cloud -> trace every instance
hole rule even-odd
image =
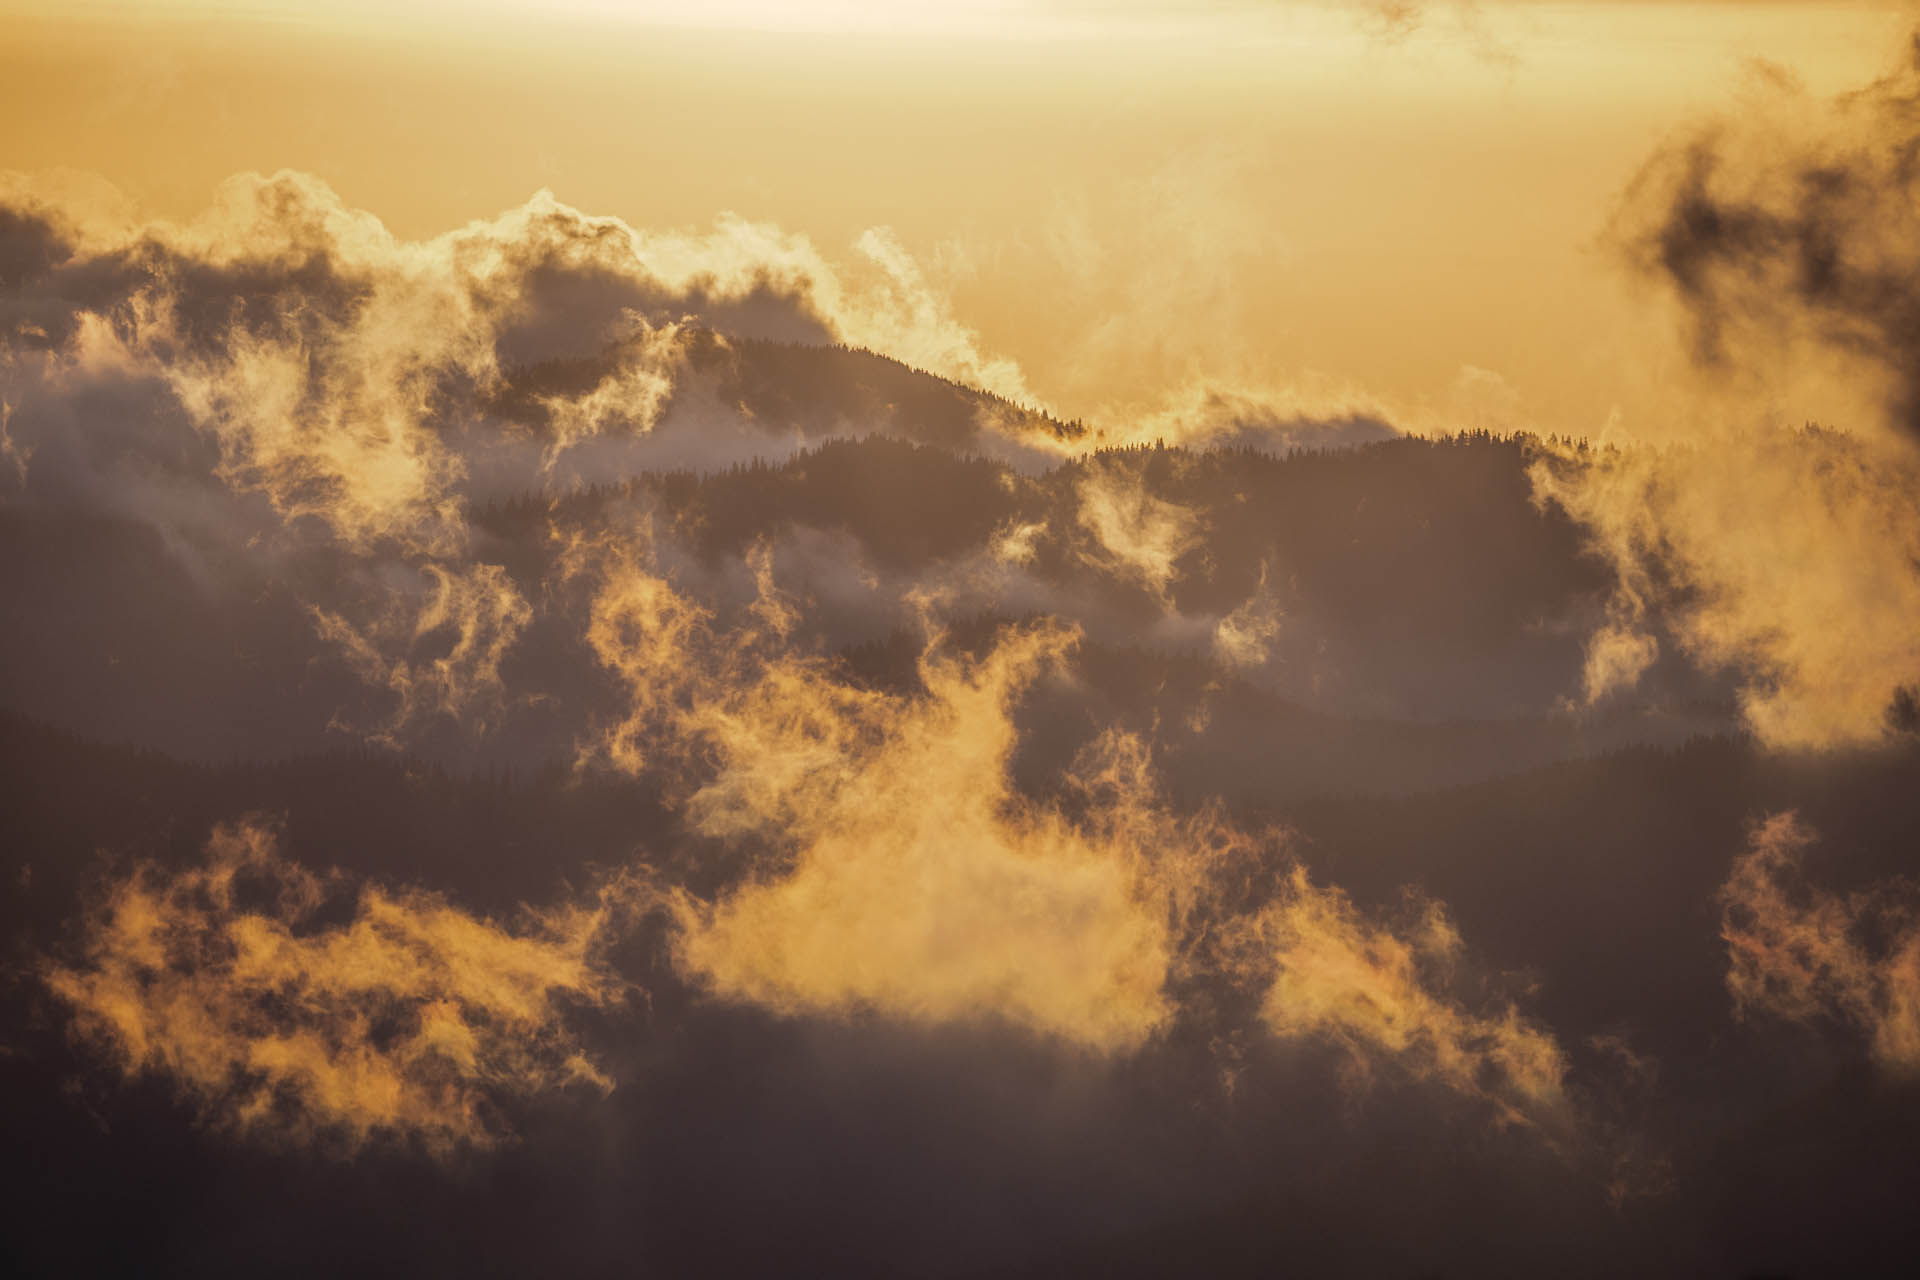
[[[1287,896],[1257,920],[1258,933],[1274,952],[1279,972],[1260,1007],[1264,1022],[1277,1034],[1324,1037],[1344,1046],[1363,1069],[1379,1058],[1391,1061],[1418,1078],[1435,1078],[1457,1092],[1486,1099],[1508,1120],[1561,1129],[1572,1122],[1572,1106],[1564,1087],[1567,1059],[1552,1036],[1509,1006],[1497,1015],[1474,1014],[1438,993],[1464,948],[1460,936],[1439,904],[1429,904],[1400,932],[1362,918],[1337,888],[1317,888],[1297,866]]]
[[[1178,576],[1177,561],[1201,542],[1202,518],[1199,513],[1151,494],[1137,459],[1111,458],[1090,461],[1076,483],[1076,523],[1092,541],[1082,555],[1097,568],[1134,580],[1165,604],[1169,589]]]
[[[706,240],[648,240],[616,220],[588,217],[541,193],[521,208],[420,243],[397,240],[370,214],[349,209],[317,179],[286,171],[273,176],[243,175],[222,184],[210,209],[190,223],[149,222],[69,241],[16,213],[10,235],[31,271],[7,283],[15,351],[57,371],[83,364],[115,367],[151,382],[217,450],[216,476],[234,490],[262,493],[287,524],[311,517],[356,552],[391,546],[412,554],[449,556],[465,549],[457,498],[475,433],[524,433],[528,428],[486,419],[489,398],[512,368],[558,357],[591,358],[620,342],[624,357],[573,396],[545,396],[555,430],[541,445],[549,456],[614,422],[643,433],[659,418],[662,379],[672,372],[674,326],[682,321],[824,341],[835,333],[813,310],[803,246],[729,223]]]
[[[412,1140],[435,1152],[504,1139],[503,1100],[581,1084],[604,1091],[612,1084],[587,1058],[565,1023],[569,1006],[612,1004],[623,989],[598,960],[607,913],[583,906],[529,914],[524,927],[514,931],[465,913],[430,892],[362,887],[346,924],[325,924],[318,913],[337,886],[282,857],[272,828],[251,820],[214,829],[203,864],[169,873],[145,863],[110,884],[87,920],[76,961],[44,963],[40,977],[72,1010],[76,1035],[101,1047],[129,1076],[153,1072],[170,1080],[214,1124],[249,1133],[356,1148],[378,1138]]]
[[[1354,11],[1361,26],[1371,37],[1388,44],[1400,44],[1425,31],[1431,33],[1433,29],[1429,21],[1435,10],[1444,10],[1451,18],[1450,33],[1466,44],[1476,57],[1498,65],[1511,66],[1518,60],[1515,51],[1492,30],[1486,10],[1490,6],[1482,0],[1335,0]],[[1501,8],[1501,0],[1494,0],[1493,9]]]
[[[1621,580],[1605,624],[1589,644],[1585,685],[1589,702],[1635,682],[1655,662],[1662,627],[1700,664],[1736,676],[1748,726],[1770,746],[1819,749],[1871,741],[1883,734],[1893,699],[1920,679],[1920,648],[1909,621],[1920,609],[1920,236],[1911,196],[1912,158],[1920,133],[1920,68],[1911,62],[1892,75],[1830,104],[1811,102],[1778,75],[1764,75],[1750,88],[1741,121],[1704,127],[1656,155],[1629,191],[1610,233],[1629,264],[1673,295],[1685,318],[1703,394],[1677,411],[1671,448],[1555,449],[1532,469],[1536,492],[1584,523]],[[1791,430],[1780,424],[1810,418],[1820,405],[1846,415],[1834,428]]]
[[[1277,390],[1256,388],[1210,379],[1189,382],[1168,397],[1155,413],[1126,415],[1124,425],[1099,430],[1102,444],[1149,444],[1160,441],[1192,448],[1253,449],[1282,456],[1295,450],[1347,448],[1397,438],[1403,433],[1391,423],[1395,418],[1377,399],[1351,387],[1315,385],[1317,380],[1306,377],[1301,386]]]
[[[751,365],[730,398],[718,391],[716,362],[740,342],[845,343],[894,353],[924,369],[1022,397],[1018,368],[983,354],[896,240],[878,229],[860,238],[853,261],[837,268],[802,237],[728,216],[706,234],[647,233],[537,194],[523,206],[422,241],[402,240],[309,175],[288,171],[230,178],[201,215],[186,221],[142,219],[117,198],[7,178],[0,195],[0,451],[17,499],[148,521],[205,584],[231,576],[302,581],[317,634],[392,705],[364,731],[385,739],[444,715],[482,728],[498,719],[501,665],[530,619],[519,585],[475,543],[466,512],[473,500],[622,479],[663,460],[703,467],[789,452],[819,435],[889,429],[889,422],[762,421],[746,396],[757,390]],[[966,423],[975,435],[1026,429],[1024,417],[977,412]],[[689,360],[694,345],[710,358],[699,370]]]
[[[1749,92],[1741,122],[1708,126],[1654,156],[1631,190],[1612,232],[1638,268],[1674,291],[1690,322],[1696,356],[1709,368],[1754,363],[1762,356],[1798,348],[1836,358],[1852,378],[1868,377],[1881,390],[1888,423],[1911,439],[1920,438],[1920,248],[1920,218],[1910,197],[1914,145],[1920,141],[1920,43],[1913,44],[1906,63],[1887,77],[1825,105],[1806,100],[1790,81],[1768,74]]]
[[[859,681],[805,638],[798,602],[778,589],[774,546],[752,548],[740,568],[747,581],[696,600],[682,582],[696,571],[630,502],[587,531],[555,524],[557,566],[542,590],[602,666],[601,718],[580,743],[580,767],[647,775],[680,832],[597,896],[506,930],[421,891],[364,888],[344,924],[320,901],[332,885],[283,860],[259,825],[221,831],[202,866],[169,874],[145,865],[117,881],[88,920],[79,956],[43,971],[85,1035],[129,1072],[172,1078],[212,1121],[256,1134],[351,1146],[393,1134],[439,1149],[500,1140],[511,1100],[580,1080],[605,1086],[569,1025],[569,1008],[615,1002],[620,985],[600,958],[642,918],[666,928],[664,952],[677,976],[707,1000],[828,1023],[878,1018],[912,1027],[995,1026],[1107,1060],[1163,1051],[1177,1042],[1244,1046],[1252,1039],[1337,1045],[1352,1081],[1425,1082],[1565,1147],[1577,1127],[1553,1037],[1469,978],[1466,950],[1437,902],[1400,915],[1368,912],[1307,874],[1285,829],[1243,829],[1215,807],[1178,811],[1163,794],[1143,739],[1109,729],[1035,789],[1015,782],[1021,704],[1044,683],[1068,680],[1078,629],[1050,618],[997,628],[963,644],[940,626],[936,593],[916,597],[925,641],[906,685]],[[487,586],[450,578],[428,592],[425,631],[363,645],[368,677],[419,703],[479,695],[461,649],[497,645],[508,628],[466,594]],[[378,667],[385,644],[406,650],[401,665]]]
[[[1755,430],[1664,448],[1640,444],[1605,450],[1564,449],[1544,455],[1531,468],[1535,490],[1587,527],[1594,546],[1620,575],[1608,622],[1589,641],[1585,677],[1588,701],[1632,684],[1657,656],[1656,626],[1668,626],[1687,655],[1706,667],[1736,674],[1745,721],[1762,741],[1777,747],[1819,749],[1880,739],[1896,690],[1920,678],[1920,646],[1909,621],[1920,614],[1920,501],[1920,461],[1895,448],[1826,430]]]
[[[1833,1021],[1867,1037],[1873,1058],[1888,1072],[1908,1077],[1920,1072],[1920,896],[1905,882],[1884,883],[1843,896],[1804,883],[1801,860],[1817,837],[1790,811],[1772,815],[1754,829],[1747,851],[1738,858],[1718,896],[1723,909],[1721,935],[1728,947],[1727,985],[1739,1017],[1769,1016],[1802,1023]]]
[[[9,428],[12,411],[12,405],[0,400],[0,457],[13,469],[17,483],[24,486],[33,450],[31,446],[23,446],[12,438]]]
[[[860,238],[850,262],[831,264],[803,238],[730,217],[701,234],[648,232],[573,209],[542,192],[522,206],[426,240],[403,240],[307,174],[234,177],[198,218],[144,219],[117,197],[12,179],[3,191],[0,396],[0,456],[18,481],[6,500],[151,524],[206,591],[236,599],[291,589],[320,640],[372,696],[333,707],[332,725],[379,741],[418,743],[423,734],[484,733],[505,724],[518,697],[501,675],[548,602],[520,562],[469,522],[475,508],[531,493],[550,499],[668,465],[707,469],[787,454],[829,437],[894,430],[1033,466],[1086,448],[1011,402],[940,386],[889,360],[823,345],[802,353],[779,342],[869,345],[917,366],[1023,397],[1019,370],[983,352],[897,240],[878,230]],[[1053,533],[1096,570],[1165,603],[1180,557],[1198,545],[1204,520],[1099,462],[1076,497],[1077,516]],[[1297,405],[1213,387],[1146,426],[1209,443],[1281,449],[1377,438],[1392,431],[1359,411],[1322,422]],[[1222,655],[1250,662],[1267,629],[1262,609],[1221,602],[1203,618],[1173,620],[1182,632],[1219,629]],[[1048,607],[1046,572],[988,575],[955,565],[994,604]],[[1113,606],[1083,591],[1068,609]]]
[[[949,303],[926,282],[921,268],[889,230],[877,227],[864,232],[854,244],[858,252],[881,272],[885,288],[864,300],[835,293],[842,302],[837,318],[845,341],[889,354],[909,365],[982,389],[1016,402],[1031,403],[1034,399],[1018,366],[1008,358],[988,355],[980,349],[978,335],[952,317]]]
[[[712,995],[792,1014],[842,1018],[872,1013],[919,1024],[993,1019],[1100,1053],[1143,1050],[1183,1018],[1256,1005],[1258,1024],[1279,1037],[1333,1039],[1368,1066],[1437,1082],[1530,1124],[1567,1123],[1562,1061],[1551,1037],[1512,1011],[1476,1015],[1450,989],[1461,944],[1437,903],[1404,928],[1366,918],[1336,889],[1315,886],[1291,856],[1284,831],[1241,831],[1213,809],[1178,815],[1162,799],[1144,742],[1110,729],[1081,752],[1052,801],[1023,795],[1012,783],[1016,702],[1036,681],[1059,676],[1079,633],[1051,620],[1002,630],[979,652],[956,651],[931,618],[911,692],[853,685],[832,664],[791,647],[792,608],[774,588],[770,551],[752,557],[761,595],[737,626],[723,629],[710,611],[690,604],[628,544],[582,553],[582,572],[598,578],[592,642],[631,700],[589,757],[675,779],[690,828],[748,857],[740,882],[705,894],[653,877],[647,891],[673,924],[675,967]]]
[[[1426,6],[1416,0],[1370,0],[1361,7],[1385,39],[1401,39],[1418,29],[1424,20]]]
[[[865,1008],[916,1021],[955,1021],[987,1015],[1098,1049],[1139,1048],[1165,1019],[1169,937],[1147,894],[1147,850],[1075,829],[1056,812],[1013,795],[1006,765],[1016,742],[1007,703],[1044,666],[1058,661],[1071,633],[1041,627],[1007,639],[982,660],[923,658],[923,699],[855,698],[805,668],[780,672],[702,726],[718,755],[718,774],[692,797],[690,810],[700,830],[717,835],[755,834],[774,841],[790,871],[749,883],[708,904],[677,898],[677,964],[718,994],[792,1012],[844,1013]]]
[[[1046,561],[1087,564],[1238,665],[1260,665],[1278,634],[1277,605],[1264,590],[1187,617],[1170,600],[1207,527],[1203,511],[1154,495],[1149,471],[1182,460],[1165,452],[1099,456],[1071,464],[1049,523],[1012,501],[987,544],[888,585],[926,637],[907,689],[863,684],[823,654],[775,577],[775,551],[797,555],[798,534],[714,567],[654,528],[644,495],[613,501],[584,523],[552,516],[546,546],[503,547],[468,520],[483,485],[534,479],[551,501],[568,477],[617,475],[629,441],[753,417],[710,372],[760,339],[853,342],[1018,395],[1017,371],[981,354],[895,241],[876,232],[857,247],[873,282],[829,266],[803,239],[732,219],[703,236],[657,236],[568,208],[549,196],[427,241],[405,242],[307,176],[234,179],[202,218],[183,224],[42,217],[30,200],[4,229],[22,283],[7,289],[9,439],[21,442],[31,500],[76,501],[163,524],[183,546],[258,558],[296,583],[316,635],[392,705],[370,735],[392,741],[440,716],[485,728],[517,701],[501,670],[530,632],[589,651],[615,694],[577,744],[579,766],[653,777],[696,845],[724,850],[738,877],[634,869],[631,892],[669,924],[675,970],[711,998],[821,1019],[876,1016],[921,1025],[991,1021],[1101,1055],[1140,1053],[1192,1020],[1226,1019],[1222,1032],[1335,1042],[1369,1072],[1430,1081],[1543,1128],[1565,1103],[1553,1040],[1507,1007],[1484,1013],[1455,977],[1463,951],[1438,905],[1409,921],[1376,920],[1299,868],[1284,831],[1242,831],[1217,811],[1174,812],[1137,737],[1107,732],[1038,796],[1015,786],[1016,708],[1042,683],[1067,680],[1078,627],[1047,617],[959,644],[940,620],[957,599],[1061,601]],[[223,1122],[363,1140],[394,1131],[440,1147],[498,1137],[495,1099],[595,1076],[564,1024],[566,1002],[607,1003],[615,984],[596,959],[607,916],[585,905],[511,933],[418,892],[363,891],[350,924],[316,921],[320,882],[282,861],[259,828],[218,836],[201,871],[136,870],[93,919],[84,959],[47,975],[87,1031],[135,1070],[162,1070]],[[1373,438],[1388,429],[1361,414],[1328,425],[1216,388],[1197,404],[1199,439],[1268,444]],[[237,885],[253,877],[285,888],[273,910],[246,908]],[[119,422],[145,452],[99,450]]]
[[[370,686],[387,688],[395,697],[395,705],[377,738],[395,742],[397,732],[434,713],[467,720],[483,730],[508,702],[508,691],[500,672],[501,662],[533,618],[533,611],[500,565],[485,564],[451,567],[429,562],[419,572],[429,585],[403,596],[411,607],[392,609],[363,627],[344,614],[315,606],[311,609],[319,636],[337,647],[353,670]]]
[[[358,547],[384,537],[444,550],[455,533],[443,503],[463,476],[461,432],[512,427],[480,421],[507,374],[554,361],[596,361],[613,347],[621,354],[599,377],[538,398],[555,420],[554,453],[615,423],[640,434],[653,427],[681,368],[683,328],[748,340],[869,347],[929,371],[1015,398],[1027,398],[1017,367],[982,352],[898,241],[882,228],[862,235],[849,262],[835,266],[804,238],[728,215],[705,234],[648,232],[573,209],[541,191],[520,207],[424,241],[402,241],[308,174],[238,175],[220,186],[209,209],[190,221],[140,220],[112,193],[87,195],[12,176],[0,188],[0,331],[21,380],[83,340],[155,380],[219,448],[222,478],[269,495],[285,517],[316,516]]]
[[[1258,586],[1253,594],[1216,623],[1212,639],[1212,653],[1215,659],[1230,669],[1257,667],[1266,663],[1271,655],[1272,646],[1282,630],[1284,612],[1267,586],[1268,566],[1263,562]]]
[[[823,660],[787,650],[792,611],[773,586],[769,552],[752,557],[761,595],[739,627],[722,631],[709,611],[687,601],[627,543],[589,553],[598,580],[588,640],[629,692],[628,711],[588,753],[617,767],[680,775],[687,823],[699,834],[761,850],[763,872],[709,900],[672,885],[661,890],[677,929],[676,966],[713,993],[794,1013],[845,1014],[862,1008],[918,1022],[987,1016],[1098,1048],[1138,1047],[1166,1016],[1160,990],[1168,966],[1166,930],[1143,896],[1140,850],[1079,836],[1059,815],[1015,795],[1006,765],[1016,742],[1009,704],[1022,688],[1060,661],[1076,635],[1052,623],[1017,632],[980,659],[924,655],[918,670],[924,693],[912,697],[849,685]]]

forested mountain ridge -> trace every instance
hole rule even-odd
[[[906,596],[927,581],[952,595],[950,612],[1047,613],[1084,628],[1088,642],[1192,654],[1318,714],[1384,720],[1551,718],[1578,690],[1583,644],[1611,581],[1562,512],[1532,500],[1529,438],[1471,434],[1287,454],[1152,447],[1100,452],[1027,474],[982,457],[880,436],[829,442],[780,460],[638,474],[618,484],[470,503],[471,556],[498,564],[541,616],[579,608],[548,586],[567,541],[645,526],[680,563],[675,580],[725,610],[740,601],[739,566],[756,547],[768,547],[776,584],[800,604],[802,630],[827,651],[880,639],[912,624]],[[7,701],[85,732],[201,754],[312,748],[330,723],[376,720],[380,712],[303,615],[297,597],[343,579],[334,550],[252,570],[243,556],[210,577],[137,523],[18,506],[0,518],[7,586],[19,622],[7,633]],[[536,624],[505,651],[517,679],[546,690],[543,730],[522,718],[523,747],[496,758],[527,768],[564,753],[596,666],[569,631]],[[1702,707],[1728,705],[1726,690],[1675,659],[1647,675],[1644,698],[1691,721]],[[1220,624],[1236,611],[1261,634],[1258,653],[1224,654]],[[172,697],[237,708],[211,737]],[[451,761],[487,759],[490,739],[456,738],[437,730]],[[268,686],[284,713],[255,735],[245,726]],[[417,661],[434,655],[431,635],[412,645]]]
[[[703,326],[681,331],[675,357],[684,363],[660,411],[671,421],[676,406],[719,408],[764,431],[770,448],[783,441],[875,433],[951,449],[986,447],[993,436],[1032,437],[1055,444],[1077,444],[1088,438],[1089,428],[1079,420],[1064,421],[988,391],[945,379],[870,350],[839,344],[800,343],[719,333]],[[615,343],[597,355],[555,357],[535,363],[510,366],[487,408],[538,431],[553,430],[553,401],[591,393],[638,356],[633,343]]]

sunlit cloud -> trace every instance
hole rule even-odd
[[[1920,932],[1912,886],[1903,882],[1879,884],[1843,896],[1808,882],[1801,863],[1818,839],[1793,812],[1782,812],[1756,825],[1747,850],[1738,857],[1719,895],[1724,912],[1721,933],[1728,951],[1727,987],[1739,1017],[1837,1024],[1865,1038],[1875,1061],[1888,1072],[1909,1077],[1920,1071]]]
[[[576,1086],[603,1092],[613,1083],[590,1061],[565,1023],[568,1008],[615,1003],[624,989],[597,959],[607,913],[587,906],[530,914],[523,929],[509,929],[464,912],[429,891],[360,888],[350,922],[323,924],[315,914],[341,887],[284,858],[271,827],[250,821],[215,829],[202,864],[169,872],[145,863],[109,883],[85,925],[76,958],[43,965],[44,983],[72,1010],[74,1031],[130,1076],[154,1074],[173,1084],[210,1124],[276,1140],[293,1139],[353,1149],[376,1139],[414,1141],[434,1152],[492,1144],[509,1135],[502,1104],[516,1097]]]
[[[1141,741],[1110,731],[1086,751],[1066,779],[1066,807],[1025,798],[1013,787],[1014,704],[1029,686],[1058,672],[1079,636],[1054,622],[1011,630],[979,656],[947,652],[936,626],[918,662],[917,692],[897,693],[848,685],[829,664],[790,648],[791,607],[775,590],[767,551],[754,557],[761,593],[747,621],[724,631],[627,546],[583,554],[583,572],[598,575],[592,643],[629,691],[631,709],[588,758],[683,778],[685,812],[697,832],[759,851],[743,883],[705,898],[656,879],[647,883],[676,929],[675,966],[714,995],[801,1016],[881,1015],[922,1023],[998,1020],[1092,1049],[1118,1053],[1147,1047],[1179,1014],[1181,984],[1223,985],[1258,997],[1261,1021],[1274,1035],[1337,1041],[1361,1064],[1433,1081],[1492,1104],[1504,1118],[1565,1130],[1573,1114],[1561,1084],[1565,1063],[1551,1036],[1515,1013],[1471,1013],[1447,988],[1463,944],[1436,903],[1402,930],[1362,916],[1337,889],[1316,886],[1292,860],[1283,832],[1245,832],[1211,811],[1181,817],[1164,803]],[[1248,899],[1247,876],[1269,887]]]

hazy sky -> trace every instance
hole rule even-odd
[[[1062,413],[1115,415],[1159,407],[1202,382],[1314,400],[1379,400],[1402,420],[1595,432],[1617,407],[1629,421],[1659,416],[1673,333],[1651,297],[1634,297],[1614,257],[1596,244],[1621,191],[1663,139],[1736,102],[1764,58],[1823,95],[1872,79],[1898,45],[1905,6],[1826,3],[1104,3],[775,3],[771,0],[376,5],[264,0],[260,3],[5,4],[0,90],[0,169],[98,173],[152,214],[191,215],[231,173],[290,167],[314,173],[403,236],[426,236],[520,203],[541,186],[575,206],[651,228],[703,227],[724,211],[806,235],[830,258],[844,258],[865,228],[888,226],[988,352],[1018,361],[1034,394]]]

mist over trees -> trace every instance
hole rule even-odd
[[[1688,545],[1604,504],[1669,491],[1649,452],[1516,432],[1407,436],[1362,416],[1234,421],[1175,442],[1128,443],[828,337],[803,291],[665,284],[625,266],[558,267],[533,263],[467,334],[367,374],[355,363],[370,297],[411,316],[408,273],[271,260],[225,313],[226,270],[186,276],[178,331],[83,385],[51,355],[9,426],[19,482],[0,498],[0,877],[7,942],[0,1134],[16,1154],[0,1204],[0,1247],[21,1273],[342,1271],[1009,1276],[1060,1274],[1727,1274],[1876,1269],[1909,1233],[1920,1044],[1911,852],[1920,833],[1912,688],[1868,666],[1873,728],[1785,616],[1752,633],[1753,602],[1701,583]],[[76,291],[119,273],[26,220],[8,232],[64,343],[89,330]],[[1813,430],[1778,438],[1832,476],[1875,475],[1846,436]],[[1844,748],[1784,749],[1768,700],[1781,693]],[[562,217],[560,260],[605,238]]]

